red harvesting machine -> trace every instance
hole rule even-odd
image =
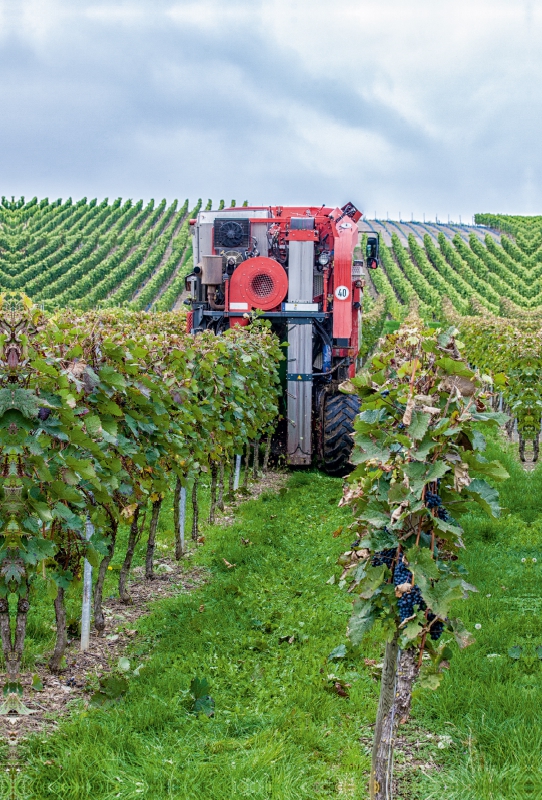
[[[363,260],[353,258],[359,243],[358,219],[363,215],[349,202],[344,208],[316,207],[242,207],[203,211],[192,221],[194,269],[185,281],[189,296],[188,327],[193,334],[209,328],[219,334],[229,326],[249,324],[250,311],[260,310],[282,340],[288,343],[284,374],[283,409],[284,429],[279,437],[290,465],[309,465],[315,461],[331,474],[344,476],[349,470],[352,424],[359,407],[357,398],[338,392],[340,382],[356,373],[361,338],[361,303],[363,291]],[[378,267],[378,235],[370,235],[367,242],[366,263],[368,268]]]

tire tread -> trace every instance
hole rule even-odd
[[[354,420],[359,412],[360,404],[359,398],[353,395],[337,394],[326,397],[324,412],[323,441],[324,468],[327,473],[334,476],[343,477],[352,470],[352,465],[349,460],[353,445],[352,433]]]

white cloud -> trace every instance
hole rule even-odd
[[[439,0],[345,0],[337,5],[324,0],[211,0],[176,2],[170,0],[0,0],[0,103],[4,124],[0,130],[0,193],[160,196],[213,194],[266,202],[315,201],[338,202],[359,198],[379,215],[397,210],[468,216],[477,210],[535,211],[541,204],[542,159],[539,155],[542,0]]]
[[[249,19],[252,24],[257,23],[261,18],[258,2],[249,3],[232,1],[226,3],[221,0],[201,0],[201,2],[185,2],[173,5],[165,13],[175,24],[181,27],[189,26],[200,31],[206,31],[223,32],[226,27],[237,27],[241,20],[244,26]]]

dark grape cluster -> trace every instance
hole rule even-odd
[[[438,518],[446,522],[455,522],[445,507],[443,506],[441,497],[436,493],[427,490],[425,494],[425,502],[428,509],[437,509],[436,514]]]
[[[443,633],[444,629],[444,623],[440,620],[438,620],[432,624],[430,630],[430,636],[432,640],[437,641]],[[436,617],[436,615],[429,611],[427,617],[428,622],[432,622]]]
[[[373,555],[371,563],[374,567],[384,564],[390,569],[392,569],[392,565],[396,554],[396,548],[391,548],[377,552]]]
[[[378,566],[385,564],[388,568],[393,570],[393,580],[395,587],[412,581],[413,575],[407,566],[403,555],[401,554],[394,568],[393,564],[397,550],[393,548],[376,552],[371,559],[372,566]],[[419,587],[415,584],[410,591],[403,594],[397,600],[401,623],[415,614],[415,605],[420,610],[425,611],[427,607]],[[444,632],[444,623],[438,619],[430,628],[430,637],[436,642]],[[428,611],[427,619],[430,623],[437,616]]]
[[[404,561],[404,557],[401,555],[399,560],[395,568],[393,577],[394,583],[397,586],[404,583],[411,583],[412,579],[412,575],[411,571],[407,568]]]
[[[401,622],[410,617],[414,614],[414,606],[418,606],[422,610],[427,608],[418,585],[414,585],[410,591],[402,595],[398,600],[398,605]],[[400,559],[395,567],[394,572],[393,579],[396,586],[406,583],[412,583],[412,573],[407,567],[404,560],[404,556],[400,555]]]
[[[425,501],[427,508],[431,509],[433,508],[437,508],[442,505],[442,501],[439,495],[428,490],[427,490],[425,494]]]
[[[403,594],[398,600],[398,605],[401,622],[410,617],[415,613],[415,606],[418,606],[420,610],[425,610],[426,604],[422,596],[421,591],[417,585],[414,585],[410,592]]]

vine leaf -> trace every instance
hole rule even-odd
[[[344,658],[346,655],[346,647],[344,644],[340,644],[332,650],[332,651],[328,656],[327,660],[330,661],[337,659]]]
[[[425,436],[431,419],[431,414],[419,411],[414,411],[412,415],[412,420],[408,428],[408,432],[411,437],[416,440],[421,439]]]
[[[459,618],[450,618],[448,621],[458,645],[462,649],[473,644],[475,640],[471,633],[467,630],[462,622]]]
[[[470,434],[471,441],[473,446],[474,450],[485,451],[487,444],[486,439],[482,433],[475,428]]]
[[[501,509],[499,503],[499,496],[497,490],[488,484],[485,480],[476,478],[470,484],[466,491],[491,517],[496,518],[500,516]]]
[[[459,361],[448,357],[444,357],[436,361],[436,365],[442,368],[448,375],[456,375],[467,378],[473,378],[475,373],[462,361]]]
[[[373,626],[376,619],[376,613],[370,600],[362,601],[357,599],[354,603],[352,616],[349,621],[347,634],[353,645],[356,646],[360,644],[364,636]]]
[[[359,597],[363,599],[370,599],[375,593],[384,580],[387,569],[384,564],[377,567],[369,567],[359,584]]]

